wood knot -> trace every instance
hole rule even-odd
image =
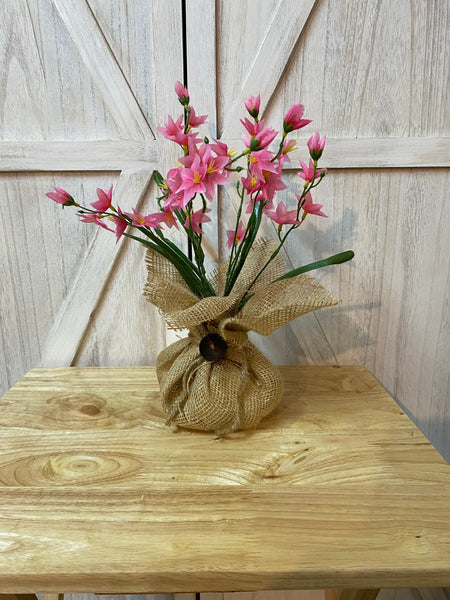
[[[94,405],[86,404],[81,407],[80,410],[82,413],[90,416],[94,416],[98,415],[101,411],[101,409]]]
[[[95,393],[73,393],[59,394],[47,400],[47,404],[51,409],[48,414],[53,422],[64,423],[65,427],[72,429],[88,427],[95,427],[99,419],[106,419],[110,416],[106,400]]]

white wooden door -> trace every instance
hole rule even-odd
[[[284,258],[290,268],[351,248],[356,255],[352,263],[316,271],[317,278],[343,302],[340,306],[305,315],[267,338],[253,337],[260,348],[276,363],[303,363],[362,364],[368,368],[408,412],[437,447],[450,461],[449,327],[448,318],[450,239],[447,230],[450,215],[449,188],[450,139],[448,58],[449,42],[449,4],[442,1],[401,0],[397,2],[315,0],[256,0],[252,2],[193,0],[187,3],[188,80],[192,102],[198,101],[199,111],[213,113],[217,132],[225,142],[242,147],[240,119],[246,116],[243,98],[260,93],[267,123],[280,130],[284,113],[295,100],[305,104],[305,115],[314,121],[298,135],[298,150],[284,172],[288,188],[277,196],[287,204],[299,187],[299,158],[307,159],[305,141],[316,129],[328,138],[321,164],[330,171],[314,196],[330,219],[309,218],[303,231],[288,241]],[[219,246],[224,246],[224,233],[236,215],[237,198],[231,189],[220,198]],[[263,234],[274,235],[268,224]]]
[[[56,186],[63,187],[86,205],[96,198],[96,188],[114,186],[115,202],[125,209],[152,204],[151,174],[154,168],[165,169],[172,161],[170,144],[161,144],[155,137],[155,129],[171,112],[179,110],[173,88],[175,80],[183,78],[181,2],[174,0],[160,2],[93,0],[6,0],[0,4],[2,84],[0,94],[0,205],[1,217],[0,270],[0,394],[4,392],[30,368],[39,365],[103,365],[152,364],[166,341],[166,327],[154,308],[141,297],[145,276],[142,245],[125,243],[116,246],[114,237],[94,226],[79,223],[72,209],[61,210],[44,196]]]

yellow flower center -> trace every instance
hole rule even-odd
[[[285,154],[298,149],[298,148],[296,145],[295,140],[290,140],[290,141],[283,149],[282,153]]]
[[[214,159],[210,161],[207,168],[207,174],[209,174],[218,171],[218,168],[215,163]]]
[[[194,174],[193,182],[197,184],[199,184],[201,181],[201,176],[199,172],[195,171]]]

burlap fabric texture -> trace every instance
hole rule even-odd
[[[248,339],[247,332],[251,330],[266,336],[302,314],[339,303],[315,279],[305,274],[292,278],[270,283],[285,272],[283,261],[278,254],[252,288],[253,295],[238,312],[238,305],[249,285],[276,248],[273,241],[264,241],[254,245],[230,295],[222,296],[226,266],[219,269],[211,281],[219,295],[200,299],[192,293],[172,263],[159,254],[149,249],[146,255],[148,273],[144,296],[159,309],[171,328],[181,330],[188,329],[188,336],[170,345],[159,354],[157,361],[157,372],[163,409],[167,415],[167,422],[186,428],[214,432],[219,435],[254,427],[279,404],[282,397],[282,380],[278,370]],[[214,361],[206,360],[199,351],[200,340],[210,333],[219,334],[227,344],[225,357]]]

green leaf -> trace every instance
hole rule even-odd
[[[354,256],[354,251],[348,250],[332,256],[325,259],[314,262],[295,269],[274,280],[274,281],[278,281],[294,277],[309,271],[330,265],[336,264],[340,264],[351,260]]]

